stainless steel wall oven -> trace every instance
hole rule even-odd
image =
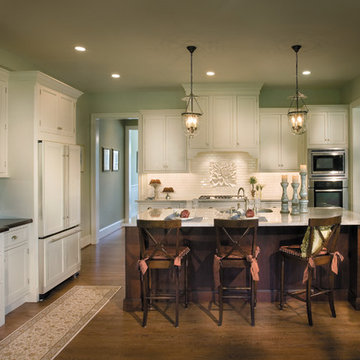
[[[347,149],[308,149],[308,164],[309,174],[308,189],[309,205],[316,207],[342,207],[348,210],[348,180]]]
[[[309,179],[309,189],[308,193],[309,203],[310,206],[319,207],[342,207],[348,210],[348,180],[343,178],[338,178],[324,177],[322,178],[315,178]]]

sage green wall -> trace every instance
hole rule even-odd
[[[92,113],[113,113],[136,112],[140,110],[159,109],[163,109],[170,108],[168,109],[184,108],[185,102],[181,100],[185,95],[184,91],[180,88],[178,89],[170,89],[139,91],[128,91],[112,93],[106,93],[88,94]]]
[[[100,153],[102,148],[102,147],[119,150],[119,171],[110,171],[104,172],[100,169],[99,180],[99,217],[100,229],[119,221],[124,218],[124,173],[124,127],[121,120],[105,120],[100,121],[99,132],[99,137]],[[99,162],[100,160],[99,168],[102,169],[102,156],[100,156]]]
[[[268,87],[264,86],[261,90],[259,98],[259,104],[260,108],[275,107],[283,107],[287,108],[290,104],[289,96],[293,96],[295,92],[295,88],[272,87]],[[301,89],[300,91],[306,95],[305,103],[308,105],[321,105],[340,104],[344,103],[340,89],[328,88],[323,88],[321,89]]]
[[[347,84],[342,90],[342,94],[344,103],[350,104],[352,102],[360,98],[360,76],[355,79]]]
[[[39,70],[39,69],[29,61],[25,59],[7,51],[3,49],[0,49],[0,67],[2,67],[7,70],[11,71],[30,70]]]

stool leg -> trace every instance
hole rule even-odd
[[[175,327],[178,327],[179,319],[179,267],[177,266],[175,266],[176,276],[176,303],[175,320]]]
[[[148,269],[148,271],[143,275],[142,282],[143,302],[143,319],[142,326],[146,328],[147,322],[148,309],[149,303],[148,305],[149,291],[149,283],[150,269]]]
[[[188,300],[189,302],[188,295],[188,257],[186,254],[185,258],[185,262],[184,277],[185,296],[185,308],[189,307],[188,306]]]
[[[281,255],[281,263],[280,280],[280,310],[282,310],[284,305],[284,271],[285,259],[283,255]]]
[[[255,324],[255,316],[254,312],[255,302],[255,285],[256,287],[255,280],[254,282],[251,275],[251,287],[250,292],[251,290],[250,299],[251,317],[251,325],[254,326]]]
[[[329,269],[330,272],[329,277],[329,287],[330,287],[328,295],[330,309],[333,317],[335,318],[336,316],[335,308],[334,303],[334,273]]]
[[[223,315],[223,272],[221,266],[220,267],[219,271],[220,279],[220,284],[218,288],[219,306],[219,315],[218,326],[220,326],[222,325]]]
[[[311,326],[313,325],[311,307],[311,285],[313,273],[313,270],[309,265],[308,278],[306,286],[306,297],[307,313],[309,326]]]

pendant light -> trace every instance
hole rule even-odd
[[[295,95],[291,97],[291,102],[290,107],[288,111],[288,117],[290,124],[292,133],[295,135],[300,135],[306,132],[306,121],[307,117],[308,109],[305,104],[304,100],[306,96],[299,92],[298,85],[298,53],[301,48],[301,45],[293,45],[292,48],[296,55],[296,91]]]
[[[194,46],[188,46],[187,49],[190,53],[190,60],[191,58],[190,67],[190,75],[191,73],[190,82],[190,93],[187,97],[186,111],[182,114],[184,120],[185,134],[191,138],[198,134],[199,128],[199,118],[202,114],[202,112],[196,96],[193,93],[193,53],[197,48]]]

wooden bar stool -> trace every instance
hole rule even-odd
[[[179,321],[180,273],[180,269],[184,267],[184,284],[185,306],[188,307],[188,273],[187,275],[189,247],[179,245],[179,231],[181,227],[181,220],[168,220],[164,221],[156,220],[138,220],[137,224],[139,232],[140,250],[140,255],[139,266],[141,286],[141,295],[143,314],[143,319],[142,326],[146,327],[149,307],[153,300],[175,300],[176,304],[175,309],[175,319],[174,324],[177,328]],[[174,281],[175,291],[168,288],[166,293],[160,293],[158,289],[153,286],[155,282],[153,275],[154,271],[162,269],[175,272]],[[171,237],[170,234],[173,229],[175,231],[175,235]]]
[[[323,294],[327,295],[332,316],[336,317],[333,292],[334,284],[334,273],[338,274],[338,259],[343,260],[343,256],[335,250],[340,231],[341,216],[337,216],[330,218],[313,218],[308,220],[308,227],[304,237],[302,245],[295,245],[281,246],[279,250],[281,255],[280,293],[280,309],[284,308],[284,293],[285,271],[285,259],[297,261],[305,265],[303,281],[306,285],[306,289],[288,292],[286,294],[306,303],[308,320],[309,325],[313,326],[311,307],[311,299],[316,296]],[[317,286],[312,285],[312,279],[317,266],[328,265],[327,270],[329,285],[327,289]]]
[[[256,289],[255,282],[259,280],[257,258],[260,249],[256,246],[256,242],[258,223],[258,219],[244,220],[234,220],[214,219],[214,224],[216,232],[216,253],[214,259],[214,271],[215,285],[218,289],[219,303],[219,316],[218,325],[221,326],[223,318],[223,299],[246,299],[250,302],[251,324],[254,327],[255,321]],[[238,269],[239,272],[245,268],[248,274],[248,280],[246,286],[225,286],[225,270],[230,269]]]

